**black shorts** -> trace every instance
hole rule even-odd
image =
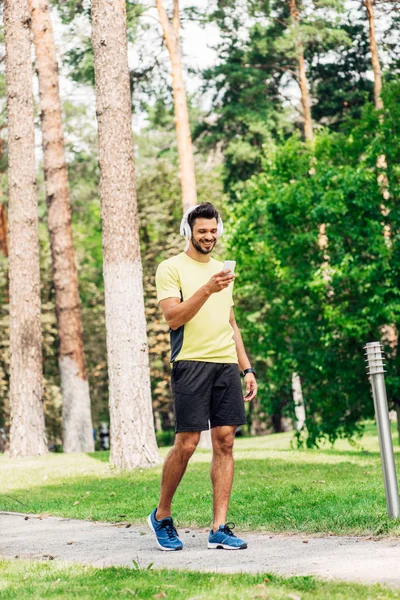
[[[181,360],[173,363],[171,379],[172,392],[175,416],[175,433],[209,430],[209,420],[211,428],[226,425],[241,425],[246,423],[244,404],[239,368],[237,364],[217,363]]]

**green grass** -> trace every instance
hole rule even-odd
[[[98,600],[116,598],[126,599],[135,597],[141,599],[193,600],[222,599],[240,600],[251,599],[279,600],[288,598],[306,600],[351,600],[400,599],[400,591],[388,589],[379,585],[367,586],[349,583],[320,581],[312,577],[297,577],[287,578],[271,575],[235,575],[159,570],[137,570],[125,568],[106,568],[102,569],[61,563],[34,563],[26,561],[0,561],[0,597],[4,600],[29,600],[63,599]]]
[[[273,532],[290,532],[377,535],[381,534],[400,535],[400,520],[387,520],[378,443],[375,426],[368,423],[365,436],[359,446],[352,446],[341,440],[333,450],[329,446],[319,450],[294,450],[290,448],[291,434],[237,439],[235,447],[236,467],[229,519],[237,524],[239,531],[262,530]],[[54,454],[44,457],[25,459],[11,459],[0,456],[0,510],[36,513],[105,521],[141,523],[157,503],[161,468],[128,472],[118,472],[109,466],[107,453],[95,453],[90,455],[70,455]],[[174,500],[173,510],[178,526],[208,527],[211,519],[212,493],[209,477],[210,452],[198,451],[194,456]],[[160,452],[164,457],[169,448],[162,448]],[[400,454],[397,449],[396,458],[400,465]]]

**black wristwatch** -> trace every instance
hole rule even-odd
[[[249,373],[253,373],[255,377],[257,377],[256,373],[254,369],[250,367],[250,368],[244,370],[242,374],[242,377],[244,377]]]

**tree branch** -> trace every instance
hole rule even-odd
[[[156,6],[159,14],[159,18],[160,22],[163,32],[166,43],[171,56],[172,56],[174,52],[175,46],[174,32],[172,28],[171,23],[165,10],[162,0],[156,0]]]
[[[173,14],[172,21],[172,27],[175,35],[175,39],[178,40],[179,38],[180,23],[179,4],[179,0],[174,0]]]

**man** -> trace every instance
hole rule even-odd
[[[232,450],[236,427],[246,422],[239,367],[243,370],[246,387],[245,401],[250,401],[256,396],[257,388],[255,373],[246,354],[241,336],[234,317],[232,294],[234,274],[227,270],[222,270],[223,263],[213,259],[210,255],[223,231],[223,224],[213,204],[203,203],[189,210],[182,219],[181,232],[189,243],[186,251],[159,264],[156,276],[157,296],[165,318],[170,327],[172,372],[171,379],[176,425],[175,445],[166,458],[162,476],[160,502],[148,518],[148,523],[155,533],[159,549],[168,551],[181,550],[183,545],[179,538],[171,516],[171,504],[176,490],[185,472],[189,460],[196,448],[202,431],[211,429],[213,456],[211,471],[214,517],[207,548],[244,549],[247,543],[235,536],[226,522],[234,469]]]

